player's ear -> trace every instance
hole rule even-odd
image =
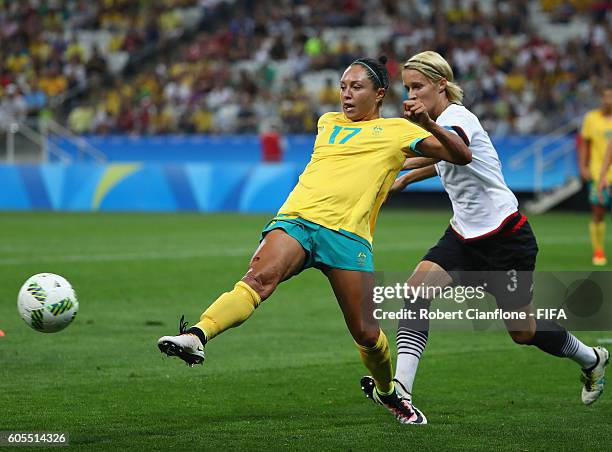
[[[446,91],[447,84],[447,80],[444,78],[442,78],[439,82],[439,92],[440,94]]]
[[[381,102],[385,96],[386,92],[387,91],[383,88],[379,88],[377,92],[376,99],[377,102]]]

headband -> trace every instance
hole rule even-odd
[[[411,64],[414,64],[424,66],[442,78],[448,78],[443,74],[434,66],[430,63],[422,60],[414,59],[410,59],[404,64],[404,68],[408,68],[410,69]],[[453,80],[448,80],[451,81]]]
[[[367,68],[376,78],[379,84],[382,88],[386,89],[380,78],[376,72],[366,63],[362,61],[358,60],[357,60],[352,63],[353,64],[359,64]]]

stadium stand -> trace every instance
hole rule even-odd
[[[130,64],[166,46],[197,25],[203,12],[196,0],[168,0],[153,2],[135,2],[127,0],[110,0],[91,2],[80,0],[28,0],[24,1],[0,1],[0,68],[0,93],[3,99],[0,109],[0,123],[7,123],[14,119],[22,120],[25,115],[59,115],[61,120],[65,111],[74,110],[81,112],[88,99],[87,87],[104,86],[114,76],[122,76]],[[82,125],[87,123],[81,113],[73,125],[76,132],[89,131]]]
[[[1,108],[5,116],[16,109],[23,117],[23,101],[28,115],[53,114],[78,134],[256,133],[260,126],[279,121],[285,133],[311,133],[319,114],[334,107],[337,98],[334,89],[339,72],[357,56],[387,54],[393,83],[384,107],[385,116],[398,116],[404,92],[399,75],[403,58],[424,49],[435,49],[452,60],[459,83],[467,89],[466,103],[483,121],[485,128],[495,136],[549,132],[573,119],[592,104],[598,88],[611,74],[609,2],[540,0],[494,1],[347,0],[323,3],[312,0],[255,1],[239,0],[234,2],[174,0],[153,3],[112,0],[91,4],[80,1],[0,2],[3,37],[11,40],[9,46],[1,50],[0,84],[9,97],[23,95],[23,100]],[[137,65],[127,63],[149,46]],[[173,45],[151,46],[161,40],[175,40]],[[65,93],[82,92],[88,86],[87,94],[67,98]],[[232,14],[220,14],[230,3]],[[60,107],[50,108],[56,98]]]
[[[310,0],[176,0],[150,1],[104,0],[87,3],[81,0],[30,0],[18,2],[0,1],[0,68],[0,161],[43,164],[38,168],[3,167],[6,199],[0,201],[4,208],[110,208],[119,206],[102,202],[104,190],[130,175],[130,183],[182,193],[188,173],[193,179],[198,209],[264,209],[250,202],[282,179],[286,191],[310,157],[317,118],[322,112],[338,109],[338,74],[358,56],[386,54],[392,79],[382,113],[388,117],[398,115],[405,94],[400,77],[402,60],[423,49],[436,49],[453,63],[458,81],[468,94],[464,103],[478,115],[496,143],[510,188],[539,196],[571,185],[577,175],[573,133],[584,111],[594,105],[600,85],[611,79],[610,2],[580,1],[341,0],[333,3]],[[195,182],[235,172],[246,177],[224,202],[210,201],[213,191],[197,188]],[[280,163],[262,167],[259,134],[276,126],[287,143]],[[413,190],[440,191],[438,180],[423,183]],[[86,191],[71,189],[73,181],[90,180]],[[183,210],[197,205],[180,197]],[[281,198],[284,192],[277,183],[273,192]],[[166,188],[164,176],[177,183]]]

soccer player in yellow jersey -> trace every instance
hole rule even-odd
[[[607,85],[602,92],[602,103],[600,108],[589,111],[585,117],[581,131],[582,139],[579,149],[580,171],[582,179],[589,182],[589,199],[592,211],[592,220],[589,226],[593,252],[592,265],[607,265],[604,247],[605,239],[605,214],[610,205],[611,194],[608,184],[600,199],[597,194],[601,170],[608,140],[612,139],[612,85]],[[612,170],[608,170],[606,178],[608,182],[612,181]]]
[[[395,391],[388,340],[372,316],[373,267],[372,238],[378,212],[407,156],[422,155],[460,164],[471,162],[471,153],[461,138],[431,121],[427,122],[427,131],[403,118],[384,119],[380,117],[380,108],[390,82],[385,66],[386,57],[378,60],[362,58],[357,60],[346,69],[340,81],[342,112],[323,114],[318,122],[318,130],[311,160],[300,177],[297,184],[278,213],[262,231],[262,239],[250,262],[247,272],[231,291],[224,293],[205,310],[196,325],[188,329],[181,320],[179,336],[164,336],[157,341],[162,353],[178,357],[191,366],[204,361],[203,346],[225,330],[239,325],[249,318],[258,305],[273,293],[278,284],[310,267],[319,268],[329,280],[364,364],[372,374],[377,392],[383,405],[402,423],[422,422],[421,413]],[[406,117],[410,115],[415,103],[407,100],[404,104]]]

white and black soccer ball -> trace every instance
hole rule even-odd
[[[32,276],[24,283],[19,292],[17,303],[19,313],[23,320],[32,328],[38,331],[48,333],[57,332],[67,327],[75,319],[79,306],[75,292],[69,282],[64,278],[58,275],[50,273],[41,273]]]

